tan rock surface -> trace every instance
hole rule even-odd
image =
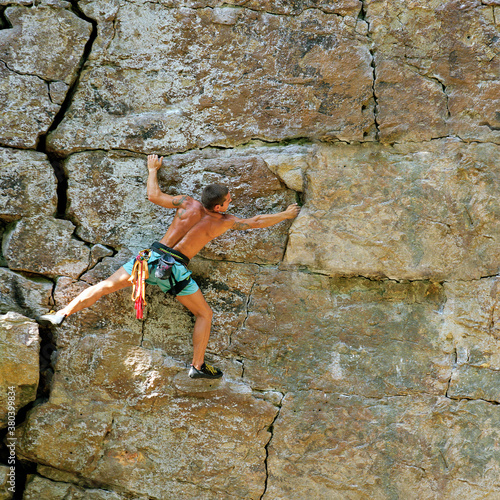
[[[90,251],[84,243],[71,237],[76,227],[69,221],[40,216],[18,221],[3,238],[3,254],[11,270],[24,271],[52,276],[62,275],[76,278],[88,268],[89,257]]]
[[[366,0],[366,19],[370,27],[370,36],[374,45],[374,62],[376,79],[374,89],[377,100],[377,119],[380,132],[380,140],[386,143],[413,141],[423,141],[448,135],[455,135],[467,141],[500,142],[498,107],[500,92],[498,65],[499,42],[498,27],[494,4],[475,0],[418,0],[410,2],[393,2],[385,0]]]
[[[265,499],[277,499],[328,498],[337,500],[367,498],[384,500],[388,498],[422,499],[459,498],[496,498],[499,485],[498,411],[496,406],[483,401],[451,401],[446,398],[421,397],[385,398],[373,400],[333,393],[314,392],[290,394],[286,397],[275,425],[275,432],[269,450],[269,479]]]
[[[496,274],[500,267],[498,211],[496,206],[499,148],[492,144],[468,145],[456,140],[445,140],[416,145],[399,145],[388,147],[372,144],[322,147],[307,171],[308,183],[307,202],[291,228],[286,262],[333,275],[383,277],[394,279],[431,279],[436,280],[475,279]]]
[[[69,213],[78,226],[77,233],[84,240],[106,245],[128,249],[134,254],[162,237],[173,219],[174,212],[157,206],[148,201],[146,195],[147,171],[144,157],[127,155],[120,153],[88,152],[71,155],[65,164],[69,177],[68,187]],[[284,186],[280,179],[267,168],[268,161],[277,171],[281,171],[291,184],[299,184],[298,175],[301,171],[295,164],[285,165],[283,159],[276,158],[276,151],[264,146],[227,153],[209,149],[204,151],[172,156],[164,160],[164,165],[159,175],[159,181],[163,191],[174,194],[188,194],[200,200],[202,188],[208,183],[221,183],[228,186],[234,199],[234,205],[229,212],[243,218],[262,213],[272,213],[285,210],[288,205],[296,201],[294,192]],[[263,230],[243,233],[231,232],[208,245],[200,255],[211,258],[245,261],[278,263],[282,258],[285,248],[289,223],[284,222],[277,226]],[[89,170],[95,174],[88,176]],[[301,157],[306,155],[300,150]]]
[[[53,282],[42,278],[28,278],[19,273],[13,272],[6,268],[0,267],[0,314],[5,314],[11,311],[26,315],[33,319],[35,319],[44,314],[52,303]]]
[[[98,489],[84,489],[68,483],[52,481],[48,479],[33,475],[28,478],[27,485],[23,495],[23,500],[65,500],[69,498],[73,500],[121,500],[127,498],[117,493]]]
[[[213,243],[189,265],[215,315],[206,359],[224,370],[223,380],[193,380],[186,376],[192,353],[193,316],[174,299],[149,286],[145,321],[136,320],[128,288],[105,298],[50,331],[43,329],[45,355],[32,347],[25,367],[23,345],[5,344],[9,355],[0,354],[0,371],[17,377],[18,408],[34,400],[39,365],[54,373],[51,385],[25,418],[18,412],[18,456],[37,465],[28,478],[24,498],[115,500],[286,498],[452,500],[500,496],[498,299],[499,233],[498,33],[500,10],[497,1],[275,0],[144,0],[0,1],[0,163],[0,311],[22,311],[18,337],[26,339],[38,328],[24,316],[35,317],[53,302],[58,309],[85,288],[109,276],[137,251],[163,235],[174,214],[146,201],[146,154],[166,154],[159,185],[167,192],[198,195],[208,181],[228,184],[235,202],[230,212],[242,217],[278,212],[297,200],[304,204],[299,219],[268,230],[230,233]]]
[[[39,136],[47,131],[60,107],[70,85],[75,80],[85,45],[90,36],[91,25],[71,12],[70,2],[58,1],[43,1],[30,6],[12,5],[6,8],[4,14],[11,27],[0,30],[0,102],[3,111],[0,120],[0,144],[15,147],[35,147]]]
[[[78,409],[50,404],[37,407],[30,414],[26,423],[19,431],[19,452],[21,456],[70,472],[74,472],[91,482],[109,488],[162,499],[166,491],[175,498],[190,498],[200,495],[204,498],[258,498],[262,495],[265,475],[265,446],[270,436],[266,429],[276,416],[276,409],[270,404],[247,396],[222,392],[209,399],[201,399],[180,397],[170,399],[167,405],[157,406],[152,413],[119,412],[115,410],[114,414],[101,412],[105,407],[93,405]],[[219,445],[214,449],[212,440],[216,434]],[[85,435],[85,449],[80,449],[79,444]],[[47,441],[53,442],[53,446],[47,446]]]
[[[10,500],[14,497],[14,492],[8,489],[13,487],[9,483],[9,478],[10,466],[0,466],[0,500]]]
[[[12,312],[0,316],[0,357],[2,361],[0,365],[0,428],[6,428],[9,414],[15,407],[15,412],[35,400],[39,379],[39,358],[40,338],[38,334],[38,325],[31,320],[17,313]]]
[[[26,216],[45,215],[49,216],[54,215],[57,207],[56,180],[52,167],[44,154],[32,151],[23,151],[5,148],[0,148],[0,220],[5,221],[12,221]]]
[[[89,148],[124,149],[141,152],[171,153],[211,145],[233,146],[257,138],[274,141],[296,137],[351,140],[362,140],[371,127],[373,119],[372,78],[368,40],[357,32],[357,12],[350,8],[344,17],[308,8],[296,15],[276,15],[247,8],[168,8],[148,2],[113,4],[113,9],[96,0],[85,8],[100,20],[101,30],[89,66],[84,70],[69,112],[49,140],[51,149],[67,153]]]

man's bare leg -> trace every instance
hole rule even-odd
[[[127,287],[131,286],[131,282],[127,281],[131,276],[122,267],[107,279],[86,289],[81,293],[66,306],[54,314],[43,315],[39,319],[56,325],[61,325],[64,318],[92,305],[103,296]]]
[[[204,364],[204,358],[210,335],[212,318],[213,314],[202,294],[200,290],[190,295],[180,296],[176,297],[179,302],[190,310],[195,317],[195,322],[193,334],[193,357],[192,366],[199,372],[202,368]],[[208,367],[212,376],[208,378],[217,378],[223,375],[221,371],[213,367]]]

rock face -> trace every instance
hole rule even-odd
[[[390,2],[385,0],[259,1],[255,0],[109,1],[0,1],[0,198],[0,314],[0,383],[16,389],[16,457],[32,464],[22,494],[24,499],[291,499],[417,499],[496,498],[500,496],[499,324],[500,206],[498,201],[500,145],[498,57],[500,6],[492,0]],[[226,183],[233,198],[231,213],[241,217],[281,211],[294,201],[303,205],[298,219],[266,229],[229,232],[209,244],[189,265],[214,315],[206,359],[224,370],[222,381],[189,380],[194,318],[178,301],[148,286],[145,320],[136,320],[129,288],[109,295],[52,330],[42,329],[43,350],[34,319],[115,272],[123,263],[164,234],[175,213],[147,201],[146,155],[165,155],[158,179],[164,193],[199,196],[206,183]],[[9,498],[7,457],[10,449],[0,443],[0,498]],[[0,423],[7,426],[5,391],[0,396]],[[34,404],[41,366],[43,386],[51,384]]]
[[[39,378],[39,358],[40,338],[38,334],[38,324],[19,314],[11,312],[5,315],[0,316],[0,351],[2,362],[0,366],[0,405],[0,428],[11,426],[15,412],[35,399]]]
[[[32,148],[36,146],[39,136],[48,130],[65,97],[70,85],[74,82],[85,46],[91,31],[91,24],[71,12],[70,2],[45,0],[34,5],[16,5],[15,1],[1,13],[10,27],[0,30],[0,99],[3,111],[0,121],[0,143],[5,146]]]

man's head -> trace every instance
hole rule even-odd
[[[228,188],[219,184],[212,184],[205,187],[202,193],[201,200],[204,207],[208,210],[214,211],[217,206],[221,207],[224,205],[227,196],[229,192]],[[219,211],[224,211],[222,210],[216,210]]]

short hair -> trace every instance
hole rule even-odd
[[[227,187],[219,184],[212,184],[205,187],[202,192],[201,201],[203,205],[206,209],[211,210],[217,205],[222,205],[224,202],[229,190]]]

